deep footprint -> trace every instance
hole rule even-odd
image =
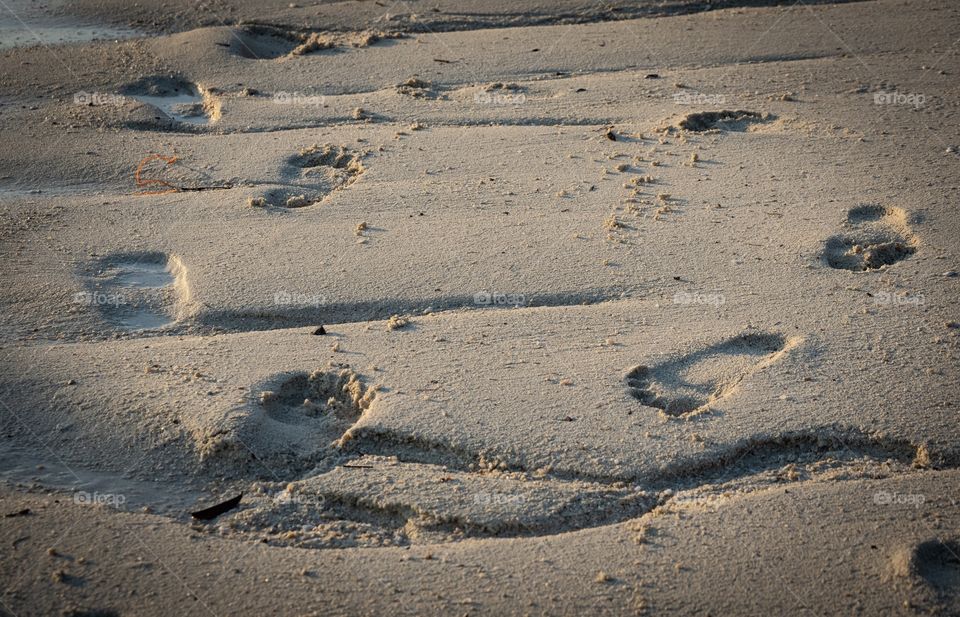
[[[123,330],[142,331],[161,329],[175,322],[177,305],[183,300],[185,270],[178,259],[162,253],[140,253],[111,256],[100,261],[94,267],[92,276],[87,276],[87,291],[78,293],[75,301],[97,308],[107,321]]]
[[[891,208],[878,205],[862,205],[849,210],[845,224],[848,229],[845,233],[833,236],[826,241],[822,257],[831,268],[860,272],[878,270],[892,265],[914,254],[917,249],[917,241],[909,226],[907,213],[899,208]]]
[[[719,111],[700,112],[689,114],[680,121],[678,125],[680,129],[695,132],[705,132],[713,130],[719,130],[744,131],[750,124],[768,121],[772,119],[770,116],[747,110],[723,110]]]
[[[641,365],[630,370],[627,374],[625,380],[633,396],[646,406],[655,408],[672,417],[681,417],[697,415],[708,410],[710,406],[730,395],[744,378],[768,364],[791,344],[783,336],[776,334],[744,334],[688,355],[650,367]]]

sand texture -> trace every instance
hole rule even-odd
[[[44,7],[17,0],[0,19],[0,409],[0,615],[577,615],[960,615],[959,220],[960,8],[949,0],[828,3],[718,2],[319,2],[64,0]],[[189,513],[242,493],[239,506],[207,521]]]

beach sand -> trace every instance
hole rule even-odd
[[[958,420],[960,80],[960,9],[948,0],[827,3],[591,2],[281,2],[141,3],[85,0],[3,5],[0,52],[0,370],[1,615],[696,614],[960,614],[960,424]],[[208,519],[190,514],[242,493],[239,505]]]

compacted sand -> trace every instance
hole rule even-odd
[[[0,2],[0,304],[0,587],[0,615],[527,614],[960,614],[960,426],[958,422],[960,10],[951,0],[893,1],[739,7],[733,2],[439,2],[67,1],[43,5]],[[241,494],[240,505],[211,519],[191,518],[191,512]]]

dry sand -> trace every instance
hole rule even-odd
[[[0,370],[1,615],[332,614],[960,614],[960,425],[958,421],[958,190],[960,9],[948,0],[744,7],[729,3],[453,2],[165,2],[80,1],[3,4],[0,51]],[[241,493],[240,506],[210,520],[191,519],[190,512]]]

